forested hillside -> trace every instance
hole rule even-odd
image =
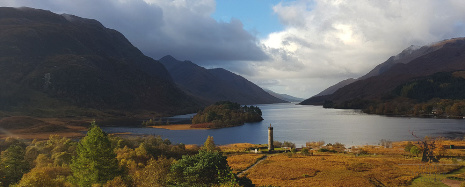
[[[465,116],[465,71],[458,71],[456,72],[443,72],[405,83],[395,88],[392,93],[392,99],[387,100],[383,103],[371,104],[365,110],[365,112],[378,114],[399,115],[428,116],[439,116],[458,117]]]

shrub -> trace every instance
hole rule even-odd
[[[322,148],[317,151],[319,152],[329,152],[329,149],[323,148]]]
[[[317,142],[306,142],[306,147],[309,148],[318,149],[316,148],[320,148],[326,143],[323,141],[319,141]]]
[[[418,157],[418,153],[419,155],[421,153],[421,149],[416,146],[412,146],[410,149],[410,153]]]
[[[296,152],[297,152],[295,148],[292,148],[291,151],[292,154],[296,154]]]
[[[230,177],[231,169],[228,164],[227,159],[222,153],[210,151],[205,151],[201,150],[198,154],[191,156],[186,155],[181,159],[171,166],[171,170],[173,174],[174,180],[174,185],[183,186],[213,185],[218,184],[225,182],[233,182],[236,180],[231,175]]]
[[[172,164],[174,159],[167,159],[164,157],[159,157],[157,160],[153,159],[149,160],[146,166],[141,170],[136,171],[136,172],[133,176],[134,185],[137,186],[143,186],[141,187],[150,186],[165,186],[169,185],[167,183],[170,170]]]
[[[293,148],[297,147],[294,145],[296,144],[291,142],[285,141],[284,141],[282,145],[284,147],[288,147]]]
[[[369,152],[364,149],[360,149],[358,152],[359,155],[367,155],[368,153]]]
[[[409,141],[405,147],[404,148],[405,151],[410,153],[410,149],[414,146],[412,142]]]
[[[337,152],[344,152],[345,150],[345,145],[341,143],[337,142],[336,143],[332,145],[332,150],[336,151]]]
[[[309,155],[310,153],[309,154],[309,149],[307,148],[302,148],[301,153],[303,155]]]
[[[33,169],[28,173],[24,174],[21,180],[17,186],[72,186],[71,184],[67,182],[65,178],[71,175],[71,171],[69,168],[65,167],[60,167],[54,166],[56,167],[37,167]]]
[[[273,141],[273,146],[276,148],[281,148],[283,145],[283,143],[278,141]]]
[[[322,148],[317,151],[319,152],[326,152],[337,153],[337,151],[324,148]]]

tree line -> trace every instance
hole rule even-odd
[[[224,156],[216,147],[212,137],[208,137],[203,147],[193,146],[189,149],[183,144],[174,145],[168,140],[152,136],[129,139],[108,135],[93,122],[85,137],[77,142],[67,138],[53,135],[47,140],[33,140],[32,142],[11,138],[0,141],[0,186],[110,186],[124,187],[139,186],[251,186],[251,182],[246,178],[239,178],[233,174]]]
[[[407,116],[428,117],[441,117],[462,118],[465,114],[465,100],[461,100],[443,99],[435,98],[423,103],[417,103],[413,101],[403,98],[398,99],[384,102],[380,103],[376,103],[370,104],[367,108],[362,111],[372,114],[389,115],[403,115]]]

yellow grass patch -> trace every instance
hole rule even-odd
[[[259,146],[255,144],[245,143],[235,143],[237,144],[234,144],[222,145],[218,147],[224,152],[245,152],[251,149],[251,148],[255,148]]]
[[[59,135],[64,137],[73,138],[79,138],[85,135],[82,131],[86,131],[88,127],[80,126],[87,121],[82,119],[40,118],[36,118],[24,116],[16,116],[12,117],[4,118],[0,120],[0,126],[4,127],[0,129],[0,138],[4,138],[11,137],[23,139],[48,139],[50,135]]]
[[[249,154],[241,154],[228,156],[227,160],[229,165],[233,170],[234,173],[237,173],[246,169],[252,165],[259,159],[265,156],[266,155],[259,154],[255,154],[251,153]]]
[[[18,139],[28,139],[33,140],[31,139],[45,140],[49,138],[51,134],[52,135],[58,135],[63,137],[72,138],[81,138],[85,136],[85,134],[77,132],[64,132],[54,133],[56,132],[50,133],[45,132],[43,133],[20,133],[16,134],[13,132],[12,134],[0,135],[0,139],[4,139],[10,137]]]
[[[368,156],[364,156],[356,157],[350,154],[317,154],[314,156],[289,156],[285,154],[279,154],[268,158],[257,165],[248,171],[247,177],[253,181],[257,186],[266,186],[270,185],[279,186],[370,186],[382,184],[389,186],[404,186],[410,184],[412,180],[416,177],[422,176],[428,173],[445,173],[459,167],[452,165],[434,165],[421,163],[419,159],[408,159],[401,156],[386,155]],[[450,161],[441,161],[441,164],[450,164]]]

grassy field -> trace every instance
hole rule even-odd
[[[455,145],[459,149],[446,149],[444,153],[444,157],[435,163],[427,163],[421,162],[421,154],[419,158],[404,151],[404,147],[408,142],[395,142],[388,148],[381,146],[371,146],[353,147],[344,153],[315,152],[311,155],[306,156],[298,153],[296,154],[287,153],[271,154],[264,160],[247,171],[246,175],[256,186],[448,186],[443,182],[452,182],[458,184],[465,180],[465,163],[461,158],[464,154],[465,141],[441,140],[436,140],[436,144],[439,146]],[[246,151],[253,147],[257,147],[262,145],[244,144],[232,144],[234,145],[222,146],[222,150],[225,150],[228,155],[228,161],[232,169],[237,173],[251,166],[265,154],[261,154],[249,153]],[[364,154],[358,154],[362,149]]]
[[[459,169],[451,172],[452,173],[445,173],[441,174],[433,173],[431,174],[427,173],[413,180],[410,186],[417,187],[447,187],[448,185],[444,184],[445,180],[452,181],[450,182],[456,184],[460,185],[463,181],[465,179],[457,180],[456,176],[462,176],[465,172],[465,167],[463,167]],[[449,179],[454,177],[454,180]]]
[[[228,163],[231,168],[232,168],[234,173],[238,173],[246,169],[255,163],[260,159],[264,157],[266,155],[260,154],[247,153],[245,154],[241,154],[228,156]]]
[[[234,153],[245,153],[249,152],[250,149],[254,149],[257,148],[262,147],[262,145],[258,145],[247,143],[238,143],[236,144],[231,144],[219,146],[222,152],[229,154]]]
[[[87,130],[86,124],[90,124],[90,122],[82,119],[73,119],[51,118],[36,118],[24,116],[17,116],[15,117],[9,117],[1,118],[0,121],[0,138],[13,137],[23,139],[48,139],[50,135],[54,134],[59,135],[64,137],[75,138],[79,138],[85,135],[83,132]]]

